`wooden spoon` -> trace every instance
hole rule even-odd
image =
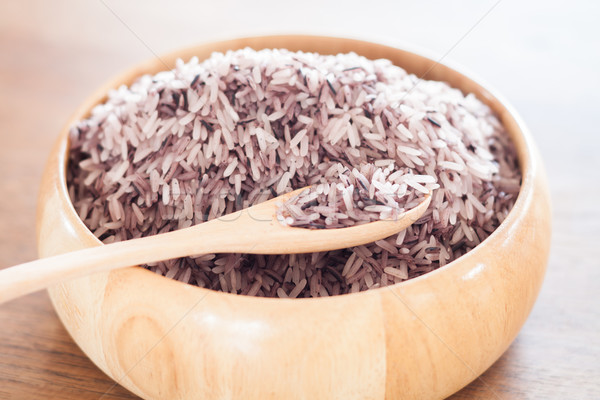
[[[432,201],[429,193],[418,206],[400,214],[395,220],[384,220],[343,228],[313,230],[282,225],[277,219],[276,213],[280,204],[307,188],[302,188],[253,206],[204,223],[176,231],[89,248],[37,260],[0,270],[0,304],[13,299],[67,280],[98,272],[193,255],[212,253],[286,254],[316,252],[346,248],[376,241],[390,236],[405,229],[420,218]]]

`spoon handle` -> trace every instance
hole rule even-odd
[[[176,252],[177,242],[171,243],[166,241],[163,235],[153,236],[89,248],[36,260],[0,270],[0,304],[13,299],[54,285],[64,281],[98,272],[106,271],[154,261],[158,259],[168,259],[170,254]],[[172,245],[175,251],[170,250]]]
[[[254,247],[261,242],[272,240],[280,235],[279,229],[286,229],[273,219],[276,209],[275,199],[201,224],[184,229],[146,237],[97,246],[37,260],[0,270],[0,304],[13,299],[57,284],[63,281],[95,273],[175,258],[199,254],[226,252],[253,252]],[[274,246],[268,246],[267,251],[273,252]]]

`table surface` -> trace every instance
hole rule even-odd
[[[405,2],[347,1],[340,3],[308,0],[288,3],[280,1],[245,2],[225,1],[210,3],[177,0],[172,2],[99,0],[7,1],[0,4],[0,177],[0,268],[35,259],[35,204],[42,168],[53,140],[72,111],[96,86],[130,65],[180,47],[212,39],[271,33],[314,33],[363,38],[395,45],[412,43],[466,66],[495,87],[514,105],[529,126],[545,160],[553,203],[553,240],[545,283],[530,317],[511,347],[491,368],[451,399],[600,399],[600,245],[600,215],[597,198],[600,193],[600,132],[597,113],[600,105],[600,58],[598,50],[600,3],[581,0],[566,2],[549,1],[539,5],[514,0],[462,1],[459,9],[444,1]],[[125,399],[136,398],[97,369],[72,341],[55,314],[45,291],[0,305],[0,399]]]

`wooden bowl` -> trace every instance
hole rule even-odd
[[[488,368],[506,350],[525,321],[535,301],[544,276],[551,236],[549,194],[540,158],[529,133],[515,112],[492,92],[461,73],[412,52],[362,41],[324,37],[296,36],[272,36],[209,43],[161,57],[171,68],[178,56],[187,60],[193,55],[206,59],[212,52],[247,47],[314,51],[326,54],[352,51],[370,58],[387,58],[412,73],[447,82],[465,92],[473,92],[499,115],[516,145],[523,176],[522,188],[511,214],[491,236],[469,253],[442,268],[418,278],[388,287],[354,294],[314,299],[269,299],[228,294],[179,283],[137,267],[77,279],[48,289],[57,314],[77,344],[100,369],[135,394],[148,399],[272,399],[416,399],[445,397],[462,388]],[[65,179],[69,127],[74,120],[85,117],[93,106],[104,99],[108,89],[132,82],[138,75],[166,69],[162,61],[156,59],[136,67],[101,88],[80,107],[63,130],[49,160],[40,192],[37,237],[41,257],[101,244],[82,223],[69,200]]]

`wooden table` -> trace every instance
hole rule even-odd
[[[201,5],[192,1],[157,2],[92,0],[88,1],[4,1],[0,7],[0,175],[4,178],[0,184],[0,269],[36,257],[34,234],[36,192],[45,159],[60,127],[82,99],[109,77],[132,64],[179,47],[216,38],[263,33],[306,32],[366,38],[398,45],[408,41],[467,66],[500,90],[514,104],[529,125],[545,159],[554,205],[553,243],[546,281],[532,314],[511,348],[487,371],[452,399],[583,399],[600,398],[600,223],[600,191],[600,132],[597,113],[600,108],[598,4],[581,0],[572,0],[567,7],[528,5],[512,0],[496,2],[465,1],[458,11],[444,1],[389,5],[382,2],[345,1],[342,5],[311,0],[287,4],[272,0],[250,9],[245,3],[225,2]],[[97,369],[71,340],[52,309],[46,292],[34,294],[0,306],[0,399],[128,399],[134,397]],[[284,17],[290,11],[294,21]]]

